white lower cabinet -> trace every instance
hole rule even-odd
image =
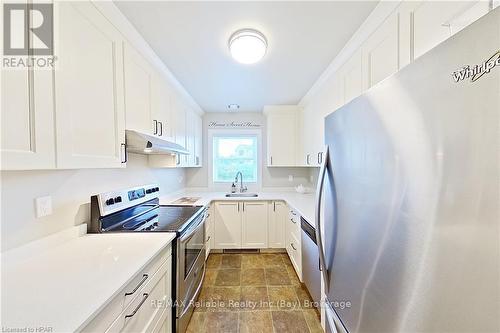
[[[301,239],[300,235],[301,231],[300,222],[300,216],[294,209],[290,210],[289,218],[286,224],[286,249],[293,266],[300,280],[302,281],[302,268],[301,245]]]
[[[230,249],[241,248],[241,225],[240,202],[217,202],[213,205],[215,206],[214,214],[215,212],[214,235],[214,249]]]
[[[87,332],[171,332],[172,322],[171,292],[172,274],[171,247],[167,248],[142,271],[112,300],[108,304],[82,331]]]
[[[215,249],[263,248],[268,248],[268,225],[268,203],[264,201],[253,201],[251,202],[217,202],[214,204],[215,208],[214,222],[214,243],[213,245]]]
[[[213,209],[214,211],[213,205],[212,205],[208,207],[208,212],[207,217],[205,221],[205,241],[206,255],[206,259],[207,259],[213,246],[214,240],[213,233],[214,235],[214,226]]]
[[[286,226],[288,215],[288,207],[286,203],[281,201],[273,201],[269,206],[268,240],[268,244],[269,248],[285,248],[286,240]]]
[[[268,248],[268,202],[251,202],[242,202],[242,241],[241,248],[251,248],[255,249],[260,248]]]

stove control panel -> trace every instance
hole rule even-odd
[[[97,195],[100,213],[101,216],[105,216],[113,213],[153,199],[158,198],[160,189],[157,184],[146,185],[122,190],[108,192]]]

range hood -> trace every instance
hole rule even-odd
[[[126,138],[126,143],[127,151],[131,153],[144,154],[149,155],[154,154],[158,155],[167,154],[169,155],[174,154],[179,154],[188,155],[190,152],[180,145],[166,140],[157,136],[134,130],[125,130]]]

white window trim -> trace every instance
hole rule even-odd
[[[257,136],[257,182],[249,183],[243,179],[243,185],[247,187],[249,192],[255,192],[260,190],[262,185],[262,131],[259,129],[209,129],[207,134],[208,140],[208,174],[209,178],[208,185],[211,190],[217,191],[230,192],[231,183],[214,182],[213,175],[213,168],[214,164],[213,157],[213,136],[233,136],[235,137],[252,136]]]

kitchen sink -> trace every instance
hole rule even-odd
[[[258,197],[258,194],[256,193],[231,193],[224,196],[229,197]]]

